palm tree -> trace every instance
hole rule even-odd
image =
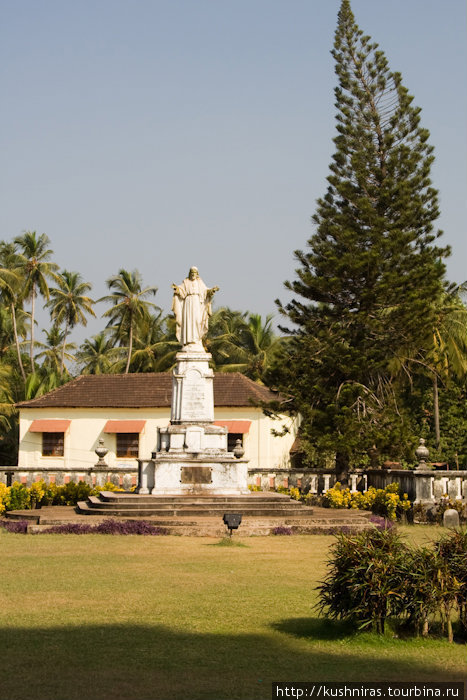
[[[175,356],[179,349],[180,345],[175,336],[175,331],[167,326],[169,321],[161,312],[157,315],[147,315],[138,322],[134,336],[134,348],[131,361],[131,370],[137,372],[155,372],[166,371],[172,368],[175,362]]]
[[[43,349],[37,354],[36,359],[43,359],[42,365],[42,369],[47,371],[47,373],[54,373],[61,379],[63,376],[64,360],[73,361],[74,357],[70,352],[76,349],[76,343],[66,343],[66,332],[61,330],[56,323],[49,330],[43,329],[46,339],[45,343],[40,342],[36,344]]]
[[[269,315],[263,320],[260,314],[244,314],[224,308],[218,316],[213,315],[212,335],[208,333],[208,346],[213,354],[217,369],[224,372],[240,372],[256,381],[262,381],[266,371],[270,366],[284,340],[275,334],[273,328],[273,316]]]
[[[420,368],[423,374],[429,376],[432,382],[433,398],[433,415],[436,446],[440,446],[439,380],[446,381],[452,376],[459,378],[465,377],[467,370],[467,309],[461,299],[460,295],[464,290],[464,285],[451,291],[446,291],[435,300],[432,305],[434,312],[434,324],[428,329],[422,346],[417,348],[407,347],[396,350],[394,357],[389,365],[389,369],[392,375],[400,377],[405,375],[412,383],[413,367]]]
[[[19,310],[24,324],[24,313],[22,309],[22,284],[20,272],[20,263],[17,251],[17,245],[13,242],[8,243],[3,240],[0,244],[0,285],[3,299],[10,310],[15,344],[18,363],[23,380],[26,381],[26,375],[22,360],[20,345],[18,334],[17,311]],[[24,330],[24,325],[22,324],[22,330]]]
[[[427,336],[427,365],[431,371],[433,387],[433,405],[435,436],[437,448],[440,443],[440,424],[438,386],[438,377],[444,380],[452,376],[459,378],[465,377],[467,370],[467,310],[456,289],[455,293],[446,293],[438,300],[435,306],[436,314],[436,323]]]
[[[120,353],[120,349],[114,347],[111,339],[103,331],[90,339],[86,339],[76,354],[75,358],[81,369],[81,374],[105,374],[113,372]]]
[[[266,371],[270,366],[282,343],[283,339],[274,333],[273,324],[273,320],[274,316],[271,314],[267,315],[264,322],[260,314],[250,314],[248,318],[248,323],[247,328],[242,335],[243,344],[248,358],[248,366],[245,373],[253,379],[257,381],[262,380]]]
[[[30,299],[31,303],[30,355],[31,371],[34,372],[34,339],[35,317],[35,303],[38,291],[48,300],[49,294],[48,278],[57,279],[55,273],[58,268],[58,264],[48,261],[54,252],[48,248],[50,241],[45,232],[38,237],[35,231],[27,231],[21,236],[17,237],[14,241],[22,250],[18,257],[19,268],[23,276],[24,282],[23,294],[25,299]]]
[[[38,370],[28,375],[24,389],[24,400],[29,400],[43,395],[52,391],[61,385],[60,377],[57,372],[42,371]]]
[[[17,372],[16,368],[4,362],[0,366],[0,464],[9,466],[16,463],[18,440],[18,429],[17,410],[15,406],[14,385],[17,378]]]
[[[133,347],[133,340],[134,328],[137,321],[149,314],[150,307],[158,308],[151,302],[145,301],[146,297],[156,294],[158,288],[153,286],[142,289],[142,275],[136,270],[130,272],[121,268],[118,274],[108,279],[106,283],[108,288],[114,292],[98,300],[112,303],[112,307],[102,314],[109,318],[108,327],[115,326],[115,337],[119,339],[121,344],[128,340],[128,346],[125,374],[129,371]]]
[[[234,311],[227,307],[221,307],[214,312],[210,320],[208,333],[205,342],[207,350],[213,355],[213,360],[215,367],[221,371],[229,371],[230,366],[234,368],[231,371],[239,371],[237,365],[243,359],[239,357],[241,341],[241,336],[247,327],[246,316],[247,318],[247,312]]]
[[[66,341],[69,331],[79,324],[86,326],[87,322],[86,313],[95,316],[92,306],[94,302],[91,298],[85,295],[91,288],[90,284],[83,281],[79,273],[65,270],[56,277],[59,287],[49,289],[51,299],[47,304],[50,308],[51,319],[60,325],[65,322],[65,328],[63,334],[63,342],[59,374],[63,376]]]

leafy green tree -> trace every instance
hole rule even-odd
[[[22,236],[16,237],[14,241],[21,249],[18,258],[18,267],[23,279],[23,297],[31,301],[30,355],[31,371],[34,371],[34,352],[35,306],[38,292],[47,300],[49,299],[49,290],[48,279],[56,279],[55,271],[59,268],[57,264],[49,261],[53,252],[49,247],[50,241],[45,232],[38,237],[35,231],[26,231]]]
[[[0,365],[0,465],[15,465],[17,462],[18,440],[19,435],[17,415],[17,410],[14,405],[15,397],[14,393],[16,376],[16,369],[3,359]]]
[[[19,258],[16,243],[2,241],[0,244],[0,284],[2,299],[5,304],[9,309],[11,316],[13,332],[18,364],[23,380],[26,381],[26,375],[23,364],[19,336],[20,334],[25,336],[25,315],[22,306],[22,302],[23,288]],[[18,315],[20,319],[20,328],[18,331]]]
[[[130,368],[132,372],[154,372],[167,371],[174,366],[176,353],[180,350],[180,344],[177,340],[173,329],[168,328],[168,319],[162,316],[162,310],[156,315],[145,315],[140,318],[135,328],[133,350]]]
[[[90,339],[86,339],[76,354],[75,358],[80,368],[81,374],[103,374],[114,373],[114,369],[120,355],[120,348],[115,348],[112,339],[104,332],[100,332]]]
[[[450,391],[456,392],[456,383],[465,384],[467,369],[467,310],[460,297],[458,288],[450,291],[444,291],[430,304],[432,326],[427,328],[421,345],[401,348],[390,364],[391,369],[396,377],[407,377],[413,386],[423,390],[423,376],[429,377],[432,385],[432,399],[429,410],[433,417],[433,425],[435,436],[435,445],[438,450],[441,442],[440,419],[440,385],[448,387]]]
[[[303,438],[315,447],[336,450],[338,465],[345,469],[351,455],[367,452],[375,443],[383,452],[400,451],[406,440],[404,418],[389,366],[402,347],[422,347],[427,328],[433,328],[435,313],[429,303],[442,295],[444,270],[442,260],[450,251],[434,244],[441,231],[434,231],[434,222],[439,215],[437,193],[429,180],[434,151],[428,142],[429,132],[420,125],[420,109],[415,107],[399,73],[390,71],[384,53],[357,26],[348,0],[341,1],[333,53],[338,81],[336,91],[337,133],[326,195],[318,200],[313,221],[316,227],[305,252],[297,251],[297,280],[285,284],[294,296],[288,304],[278,306],[292,324],[291,339],[283,359],[282,388],[294,397],[294,406],[304,414]]]
[[[236,311],[226,308],[221,308],[212,317],[207,339],[207,346],[213,357],[216,369],[225,372],[240,372],[256,381],[263,381],[280,347],[284,340],[275,334],[273,327],[273,316],[269,315],[264,319],[258,314]]]
[[[435,324],[427,338],[428,367],[431,369],[433,390],[434,427],[437,448],[439,447],[441,438],[440,427],[438,376],[446,383],[451,377],[465,380],[467,369],[467,309],[457,294],[449,294],[445,293],[434,306],[436,314]]]
[[[42,373],[54,373],[61,379],[63,376],[64,364],[64,360],[73,361],[75,356],[71,353],[76,349],[76,343],[66,343],[66,330],[62,331],[55,323],[49,330],[44,329],[46,341],[45,343],[40,342],[36,343],[41,350],[37,355],[36,359],[42,359]]]
[[[44,369],[39,368],[37,371],[30,373],[27,378],[24,390],[24,395],[22,400],[29,400],[43,395],[59,387],[63,382],[60,378],[58,372],[51,371],[47,371],[45,367]]]
[[[246,319],[247,313],[234,310],[227,307],[221,307],[214,312],[210,320],[207,336],[204,341],[207,349],[212,355],[214,364],[218,371],[238,371],[237,367],[240,362],[239,353],[240,337],[247,325]]]
[[[267,315],[264,322],[260,314],[249,314],[248,319],[247,326],[241,336],[245,357],[245,366],[244,373],[252,379],[256,381],[263,381],[266,373],[269,369],[274,361],[280,348],[284,343],[284,339],[276,335],[273,328],[273,314]]]
[[[65,270],[56,277],[59,286],[55,288],[50,288],[50,294],[51,298],[47,305],[50,309],[51,320],[60,325],[64,324],[63,338],[61,359],[59,371],[60,376],[63,376],[66,342],[69,331],[79,324],[87,326],[87,314],[95,316],[93,308],[94,301],[89,297],[85,293],[91,290],[91,285],[83,281],[81,275],[77,272],[72,272]]]
[[[127,358],[125,373],[129,371],[133,348],[133,339],[135,324],[150,313],[150,308],[158,308],[151,302],[147,301],[147,297],[156,294],[158,288],[153,286],[142,288],[142,276],[136,269],[132,273],[122,268],[118,274],[108,279],[107,286],[113,293],[103,297],[98,301],[110,302],[113,306],[102,315],[109,318],[108,326],[114,327],[115,337],[119,339],[121,343],[128,343]]]

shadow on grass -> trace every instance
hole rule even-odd
[[[222,538],[217,542],[213,543],[209,543],[204,546],[213,547],[211,546],[222,547],[247,547],[250,545],[247,545],[241,541],[232,537],[226,536]]]
[[[423,640],[423,637],[415,637],[413,628],[395,619],[386,619],[386,634],[382,636],[372,632],[371,627],[359,630],[356,625],[349,621],[339,621],[323,618],[304,617],[306,618],[293,618],[276,621],[270,625],[272,629],[296,638],[320,641],[329,641],[350,640],[354,638],[361,639],[372,639],[380,641],[386,638],[400,639],[409,643],[415,639]],[[428,640],[446,642],[446,634],[442,628],[441,622],[436,622],[431,624]],[[454,624],[455,634],[453,643],[465,645],[467,641],[458,628],[458,624]]]
[[[416,657],[403,655],[391,649],[381,656],[376,648],[367,648],[363,657],[360,648],[320,642],[315,645],[278,634],[218,634],[183,632],[183,620],[176,620],[179,630],[162,626],[116,625],[80,625],[63,627],[17,628],[0,628],[0,697],[10,700],[166,700],[259,700],[271,697],[272,681],[312,680],[317,678],[332,681],[345,679],[349,681],[408,680],[413,681],[462,680],[465,674],[465,663],[460,661],[458,673],[444,671],[441,659],[425,658],[424,650]],[[322,621],[286,621],[279,622],[276,630],[302,637],[318,632],[323,640],[326,634]],[[339,639],[328,634],[329,641]]]
[[[277,621],[270,626],[277,631],[299,638],[321,640],[337,640],[351,637],[356,634],[356,627],[347,621],[336,621],[323,618],[318,618],[306,617],[304,618],[293,618]]]

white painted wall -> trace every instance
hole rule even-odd
[[[145,420],[146,424],[140,436],[140,458],[149,459],[153,451],[157,448],[158,428],[167,426],[170,420],[170,408],[138,409],[113,409],[57,408],[53,409],[25,408],[20,410],[20,434],[18,467],[55,469],[59,468],[87,469],[97,463],[97,457],[94,451],[98,445],[99,438],[103,438],[105,446],[109,451],[105,459],[110,469],[115,467],[137,469],[137,459],[116,459],[116,438],[114,434],[103,433],[107,420]],[[244,441],[245,458],[249,460],[248,467],[272,471],[289,467],[289,452],[296,435],[296,421],[284,416],[282,420],[290,426],[290,433],[282,437],[274,437],[271,433],[271,429],[280,429],[281,421],[275,421],[264,415],[260,409],[253,407],[227,408],[215,408],[215,420],[251,420],[250,430]],[[38,419],[66,419],[72,421],[65,435],[64,457],[42,456],[42,433],[33,433],[29,431],[32,421]]]

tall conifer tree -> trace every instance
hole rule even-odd
[[[396,401],[388,368],[393,358],[406,347],[415,347],[431,324],[430,301],[438,298],[443,288],[444,265],[441,260],[450,252],[434,243],[441,232],[434,230],[434,222],[439,215],[437,193],[429,180],[434,151],[428,142],[429,132],[420,125],[420,108],[415,107],[399,73],[391,72],[384,54],[357,26],[348,0],[341,1],[333,52],[338,83],[335,90],[337,113],[337,133],[326,195],[318,200],[313,221],[316,227],[305,252],[295,251],[299,266],[296,280],[285,284],[295,294],[291,302],[279,308],[295,325],[282,380],[282,388],[288,388],[294,397],[295,406],[305,416],[304,435],[310,445],[337,451],[344,464],[351,454],[366,453],[374,443],[383,451],[398,450],[402,439],[402,415]]]

